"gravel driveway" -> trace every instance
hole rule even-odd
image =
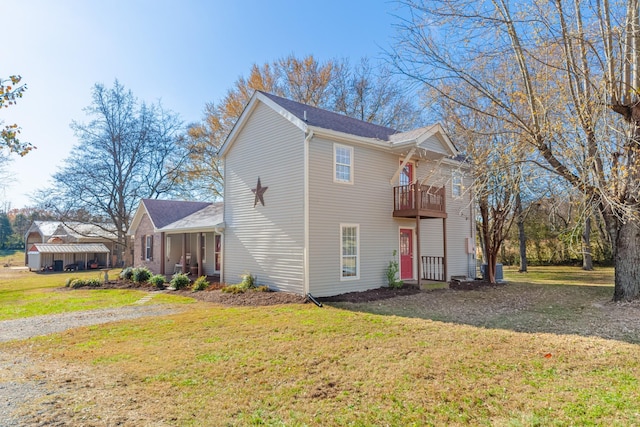
[[[51,400],[55,392],[47,382],[33,373],[33,369],[38,366],[40,361],[0,349],[0,427],[51,425],[65,425],[48,422],[44,424],[38,421],[36,417],[21,415],[16,412],[21,406],[26,405],[38,407],[38,404],[45,405],[47,400]],[[177,313],[176,309],[161,305],[136,305],[110,309],[94,310],[59,314],[4,321],[0,321],[0,342],[28,339],[32,337],[46,335],[74,328],[150,316],[157,316]],[[41,408],[39,412],[46,411],[46,406]]]

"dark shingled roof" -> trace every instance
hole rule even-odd
[[[389,141],[389,137],[397,132],[396,130],[383,126],[378,125],[353,118],[340,114],[307,105],[264,92],[260,92],[264,95],[291,113],[299,119],[311,126],[350,134],[363,137],[374,138],[385,141]],[[305,122],[305,110],[307,119]]]
[[[211,204],[207,202],[181,201],[149,199],[143,199],[146,210],[157,229],[162,228],[174,222],[205,208]]]

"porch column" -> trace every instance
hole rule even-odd
[[[419,290],[421,288],[422,270],[421,254],[420,231],[420,217],[419,214],[416,218],[416,249],[418,266],[417,270],[418,274],[417,282]]]
[[[187,273],[186,259],[187,241],[186,237],[186,233],[182,233],[182,258],[181,256],[182,264],[182,273],[185,274]]]
[[[201,232],[197,232],[197,253],[198,277],[200,277],[203,275],[202,254],[202,239],[203,237]]]
[[[164,275],[165,275],[166,253],[166,240],[165,233],[161,231],[160,236],[160,260],[161,258],[160,266],[160,270],[159,274]]]
[[[444,272],[444,281],[447,282],[447,245],[446,222],[446,218],[443,218],[443,234],[444,264],[443,262],[444,266],[443,268]]]

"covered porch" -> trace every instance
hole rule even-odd
[[[221,265],[222,247],[222,234],[215,231],[198,232],[168,233],[161,233],[164,252],[162,255],[163,262],[160,267],[160,273],[168,276],[177,273],[189,274],[196,277],[204,276],[219,277]]]

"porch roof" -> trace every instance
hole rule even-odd
[[[222,201],[217,203],[211,203],[206,207],[187,216],[158,229],[158,231],[167,232],[186,232],[209,231],[216,231],[224,228],[223,215],[223,205]]]
[[[63,253],[110,253],[109,249],[102,243],[78,244],[66,244],[44,243],[34,243],[29,249],[28,253],[54,253],[58,254]]]

